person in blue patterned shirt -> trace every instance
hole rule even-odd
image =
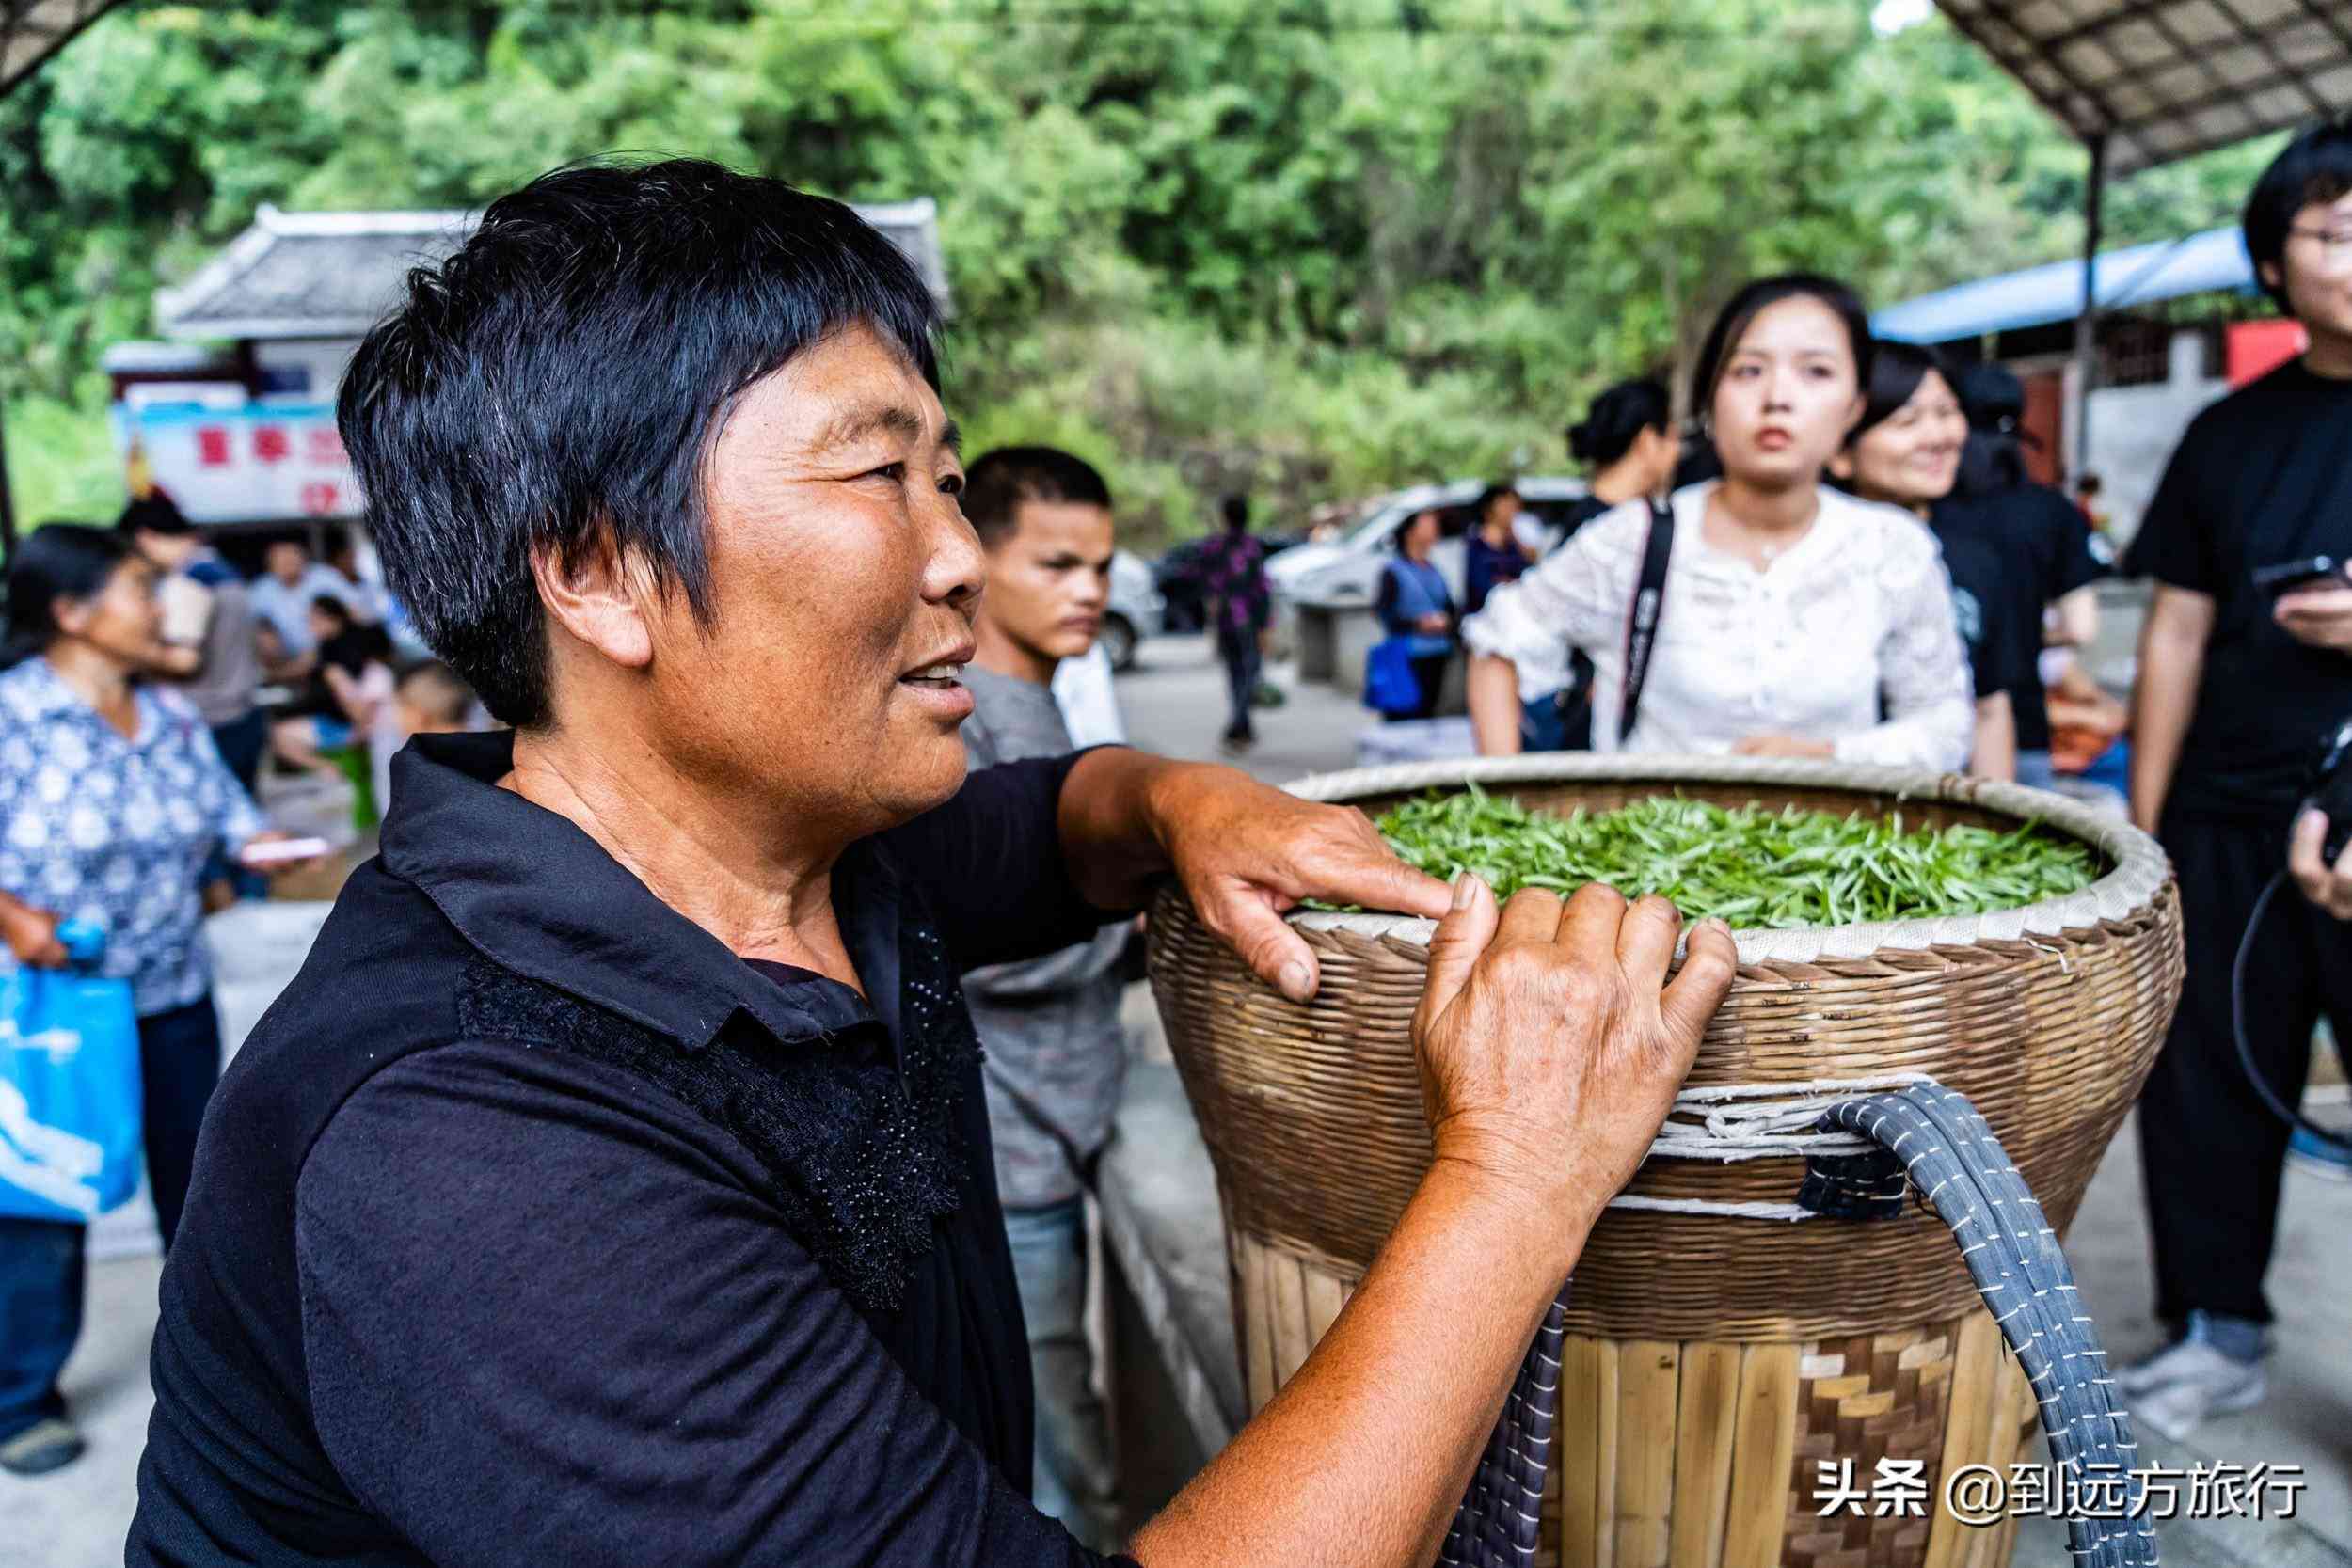
[[[56,931],[64,920],[92,921],[107,932],[102,973],[130,982],[139,1021],[146,1158],[160,1230],[168,1246],[186,1194],[199,1122],[219,1070],[221,1042],[201,930],[200,874],[216,845],[241,850],[264,835],[262,817],[221,759],[203,718],[182,693],[139,680],[162,653],[155,569],[115,531],[52,523],[25,538],[8,572],[8,641],[0,652],[0,928],[8,953],[0,965],[58,966],[66,958]],[[55,1386],[82,1316],[84,1227],[0,1215],[0,1468],[29,1475],[69,1464],[83,1449]]]

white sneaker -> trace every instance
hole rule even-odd
[[[2200,1338],[2189,1338],[2118,1375],[2118,1384],[2127,1397],[2131,1415],[2170,1441],[2180,1441],[2208,1418],[2253,1409],[2266,1395],[2266,1380],[2263,1364],[2239,1362]],[[2125,1376],[2134,1374],[2137,1386],[2125,1383]]]
[[[2177,1381],[2211,1378],[2217,1361],[2235,1367],[2248,1366],[2216,1350],[2204,1311],[2190,1311],[2182,1337],[2113,1372],[2116,1388],[2127,1397],[2139,1398]],[[2265,1355],[2268,1348],[2266,1333],[2264,1338]]]

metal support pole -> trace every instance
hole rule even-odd
[[[2098,380],[2099,356],[2096,333],[2098,309],[2095,283],[2096,261],[2103,242],[2105,192],[2107,175],[2108,137],[2104,132],[2090,138],[2082,287],[2082,305],[2076,326],[2074,352],[2076,360],[2078,394],[2075,430],[2074,478],[2090,470],[2091,398]]]
[[[16,520],[7,462],[6,440],[5,399],[0,399],[0,562],[12,560],[17,541]]]

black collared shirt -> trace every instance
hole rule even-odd
[[[985,1105],[955,971],[1059,948],[1100,924],[1064,875],[1054,817],[1069,758],[978,771],[946,807],[851,849],[835,872],[835,910],[867,996],[808,972],[745,961],[664,905],[572,823],[494,786],[512,760],[505,736],[427,738],[400,757],[382,855],[356,872],[300,974],[232,1064],[206,1117],[187,1213],[165,1272],[152,1375],[157,1396],[126,1561],[479,1565],[1100,1563],[1026,1503],[1031,1401],[1022,1324],[990,1163]]]

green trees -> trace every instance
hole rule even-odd
[[[473,206],[557,162],[605,151],[699,153],[854,199],[937,196],[958,315],[948,355],[950,402],[978,440],[1057,439],[1103,462],[1141,531],[1196,530],[1203,496],[1243,483],[1291,507],[1410,479],[1561,467],[1560,428],[1600,381],[1685,358],[1712,309],[1744,275],[1797,263],[1847,274],[1881,298],[2071,251],[2082,158],[2022,92],[1938,21],[1880,39],[1858,0],[1655,0],[1638,12],[1585,0],[710,0],[658,7],[610,0],[258,0],[245,8],[138,5],[100,23],[0,106],[0,388],[9,399],[12,460],[25,514],[101,504],[108,480],[95,361],[106,342],[148,331],[148,297],[239,230],[262,199],[287,207]],[[2145,177],[2118,193],[2119,240],[2178,232],[2225,218],[2256,150]]]

